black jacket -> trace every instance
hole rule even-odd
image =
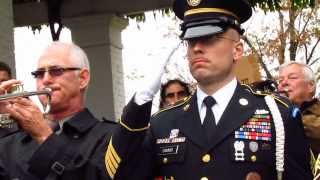
[[[8,179],[23,180],[60,180],[83,179],[87,180],[106,179],[105,173],[104,156],[106,141],[108,141],[115,123],[110,121],[105,121],[101,122],[94,117],[89,111],[88,109],[84,109],[73,117],[63,125],[63,130],[60,135],[52,134],[43,144],[39,145],[27,134],[25,132],[21,131],[0,140],[0,147],[1,151],[0,156],[0,180]]]
[[[175,180],[215,179],[224,180],[238,179],[240,180],[257,178],[268,180],[276,180],[275,145],[275,129],[273,119],[264,99],[264,95],[248,91],[245,87],[238,85],[236,91],[224,112],[218,124],[212,140],[207,142],[201,123],[197,106],[197,99],[195,95],[183,103],[158,113],[152,117],[150,128],[146,131],[142,131],[149,121],[148,111],[151,107],[151,103],[139,106],[132,102],[125,108],[121,124],[114,133],[107,152],[106,165],[117,170],[113,173],[108,171],[109,176],[114,176],[118,179],[142,180],[146,179]],[[283,120],[285,133],[284,162],[283,180],[305,180],[312,179],[309,163],[310,159],[308,146],[306,141],[300,116],[293,117],[291,106],[280,100],[276,100]],[[238,132],[255,133],[265,128],[266,135],[271,135],[270,139],[256,140],[252,137],[244,136],[237,136]],[[120,160],[118,166],[114,166],[111,162],[118,155]],[[258,125],[269,124],[263,128],[258,127],[250,129],[250,124]],[[243,148],[235,148],[237,143],[243,144]],[[259,137],[264,136],[260,133]]]

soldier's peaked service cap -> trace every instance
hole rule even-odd
[[[184,22],[181,25],[182,35],[181,33],[181,38],[186,40],[189,39],[201,37],[208,36],[224,32],[230,27],[235,29],[241,34],[243,33],[240,24],[246,21],[251,17],[252,13],[252,9],[247,0],[175,0],[173,6],[173,10],[176,16]]]

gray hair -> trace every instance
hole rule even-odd
[[[69,48],[70,53],[70,57],[68,58],[73,61],[74,65],[80,68],[85,68],[89,70],[90,72],[90,64],[87,56],[83,49],[82,49],[77,45],[73,43],[67,43],[56,41],[55,41],[48,46],[45,51],[50,51],[51,48],[60,47],[64,47]]]
[[[316,78],[314,73],[313,71],[307,64],[299,62],[293,61],[289,61],[289,62],[282,64],[279,68],[279,72],[280,72],[285,68],[291,65],[297,65],[301,67],[302,67],[304,76],[305,79],[306,77],[306,79],[311,81],[315,83],[316,82]]]

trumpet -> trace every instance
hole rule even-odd
[[[3,101],[15,98],[24,97],[28,97],[38,95],[47,95],[48,101],[48,102],[44,108],[43,106],[44,111],[44,115],[48,114],[50,112],[51,106],[51,96],[52,92],[51,88],[44,88],[43,90],[27,92],[25,91],[23,91],[23,85],[21,84],[17,84],[17,85],[13,87],[10,93],[7,93],[3,95],[0,95],[0,101]],[[0,128],[11,128],[14,126],[15,120],[10,117],[10,114],[0,114]]]

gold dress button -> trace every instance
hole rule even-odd
[[[201,179],[199,180],[208,180],[208,178],[206,177],[201,177]]]
[[[210,162],[211,158],[212,157],[208,154],[206,154],[202,156],[202,161],[206,163]]]
[[[168,159],[167,158],[163,158],[163,162],[165,165],[168,161]]]
[[[255,155],[252,155],[251,157],[251,161],[254,162],[256,162],[257,158]]]

